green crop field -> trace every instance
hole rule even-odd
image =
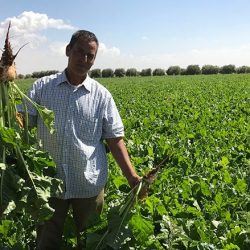
[[[250,176],[250,75],[219,75],[217,76],[193,76],[125,79],[101,81],[113,92],[125,124],[127,144],[134,164],[140,173],[144,173],[167,156],[169,160],[162,170],[154,184],[147,200],[140,206],[129,224],[135,241],[127,244],[131,246],[137,245],[137,249],[250,249],[250,196],[249,192]]]
[[[121,226],[118,234],[110,234],[104,239],[102,249],[226,249],[250,249],[250,74],[215,75],[114,78],[102,78],[97,80],[108,88],[113,95],[125,125],[125,139],[132,162],[140,175],[148,173],[154,166],[167,159],[159,171],[155,180],[150,186],[147,198],[136,203],[129,213],[125,224]],[[116,227],[115,212],[129,191],[126,180],[109,154],[109,179],[106,189],[106,202],[101,220],[96,224],[91,225],[83,237],[87,240],[87,249],[92,249],[95,244],[102,239],[108,225]],[[10,228],[0,221],[0,246],[13,247],[20,242],[17,229],[11,229],[12,234],[7,233]],[[34,240],[34,222],[29,220],[30,216],[26,214],[25,221],[19,221],[26,229],[27,237],[22,237],[24,249],[30,249],[31,244]],[[72,249],[76,241],[70,218],[65,225],[64,249]],[[26,91],[33,80],[29,80],[25,84],[18,81],[18,85]]]

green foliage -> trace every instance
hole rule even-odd
[[[0,182],[0,247],[6,249],[35,249],[35,243],[34,238],[36,224],[50,217],[53,211],[48,205],[48,198],[53,195],[58,195],[62,192],[61,187],[61,181],[55,178],[56,171],[54,162],[48,154],[37,149],[37,143],[33,133],[26,128],[20,127],[16,117],[16,106],[22,98],[26,98],[31,102],[14,82],[1,82],[0,87]],[[51,130],[54,118],[52,112],[39,105],[32,103],[38,110],[47,127]]]
[[[25,93],[27,93],[30,88],[32,84],[36,79],[30,78],[25,79],[27,78],[23,79],[17,79],[15,82],[16,85]]]
[[[182,68],[181,67],[180,74],[181,75],[186,75],[187,73],[186,74],[186,69]]]
[[[114,75],[114,71],[112,69],[108,68],[107,69],[103,69],[102,72],[102,77],[107,78],[113,77]]]
[[[133,164],[140,175],[144,175],[168,155],[168,160],[162,167],[155,180],[148,191],[148,197],[134,205],[119,231],[120,233],[109,240],[106,249],[155,249],[159,250],[172,249],[250,249],[250,189],[249,185],[250,167],[250,107],[250,74],[218,75],[208,75],[161,77],[131,77],[106,79],[102,77],[99,81],[109,89],[113,95],[124,122],[126,135],[126,143]],[[107,226],[111,223],[118,227],[121,221],[117,214],[130,190],[125,179],[111,156],[109,154],[109,180],[106,187],[105,205],[100,223],[95,223],[90,226],[83,237],[88,246],[95,242],[100,242],[107,230]],[[0,243],[2,237],[13,245],[18,244],[20,250],[25,246],[34,244],[34,234],[30,225],[31,217],[28,212],[23,214],[13,228],[13,222],[4,221],[0,222]],[[64,241],[64,249],[73,249],[76,240],[72,234],[73,228],[72,224],[67,223]],[[18,140],[11,142],[15,135],[11,129],[4,135],[6,144],[18,143]],[[11,183],[15,186],[23,185],[15,175]],[[40,170],[41,162],[33,168]],[[7,211],[14,211],[11,203]],[[31,153],[26,153],[26,159],[31,158]],[[5,165],[0,163],[0,169],[5,169]],[[9,195],[14,194],[9,190]]]
[[[165,75],[165,70],[160,68],[156,68],[157,69],[154,69],[152,74],[154,75],[152,76],[161,76]]]
[[[201,74],[201,70],[199,66],[200,65],[188,65],[186,69],[186,70],[185,74],[188,75],[196,75]]]
[[[181,71],[181,68],[178,66],[170,66],[167,70],[167,75],[180,75]]]
[[[138,75],[138,71],[134,68],[130,68],[126,70],[126,76],[131,76],[129,77],[133,76],[137,76]]]
[[[25,76],[22,74],[18,74],[17,77],[19,79],[24,79]]]
[[[25,80],[26,79],[32,78],[32,75],[30,74],[26,74],[25,76]]]
[[[220,68],[220,73],[223,74],[231,74],[236,72],[236,68],[235,65],[229,64],[230,65],[225,65]]]
[[[248,66],[240,66],[242,67],[238,67],[236,70],[236,73],[242,74],[243,73],[250,73],[250,67]]]
[[[249,110],[250,79],[249,75],[205,75],[198,76],[156,77],[123,79],[111,82],[102,81],[113,93],[124,121],[128,149],[132,159],[133,164],[141,175],[146,172],[163,159],[165,155],[169,155],[169,160],[163,167],[161,172],[152,186],[147,199],[140,203],[136,211],[136,220],[131,219],[125,234],[129,236],[123,249],[129,249],[128,246],[138,249],[250,249],[250,219],[249,212],[250,202],[249,185],[250,163],[250,126]],[[123,185],[114,185],[118,172],[114,172],[115,164],[111,161],[110,183],[108,193],[120,193],[121,198],[124,194]],[[152,92],[152,86],[158,91]],[[141,218],[143,224],[138,223]]]
[[[218,74],[219,72],[219,68],[218,66],[210,65],[204,65],[201,70],[202,74],[206,75],[211,74]]]
[[[45,71],[33,72],[31,75],[32,78],[40,78],[44,76],[47,76],[58,73],[60,71],[56,70],[49,70]]]
[[[93,78],[98,78],[102,77],[101,69],[94,69],[90,71],[90,76]]]
[[[142,69],[140,73],[141,76],[151,76],[152,74],[152,69],[150,68],[146,68],[148,69]]]
[[[116,70],[115,68],[114,75],[117,77],[124,77],[126,73],[125,69],[123,68],[117,68]]]

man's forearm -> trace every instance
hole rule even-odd
[[[124,175],[127,179],[131,187],[132,187],[137,184],[140,179],[131,163],[126,146],[122,137],[118,137],[120,138],[114,138],[106,139],[108,146],[114,158],[121,169]]]

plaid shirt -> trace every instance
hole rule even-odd
[[[106,151],[101,139],[120,137],[124,135],[124,127],[114,101],[109,91],[93,79],[88,76],[81,85],[74,86],[69,83],[64,72],[42,78],[36,81],[29,92],[29,98],[55,112],[55,134],[50,134],[37,112],[32,106],[28,104],[28,112],[37,127],[37,134],[42,143],[42,149],[49,152],[56,164],[58,177],[62,179],[64,184],[64,193],[61,197],[65,199],[74,198],[86,198],[96,196],[103,188],[107,180],[108,173],[107,167]]]

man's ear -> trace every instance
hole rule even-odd
[[[68,58],[70,50],[71,49],[69,45],[67,45],[66,48],[66,55]]]

